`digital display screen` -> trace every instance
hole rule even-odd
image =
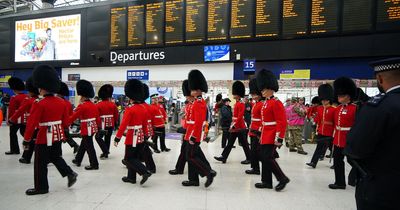
[[[184,39],[184,33],[183,29],[184,25],[183,19],[184,13],[184,0],[167,0],[166,3],[166,16],[165,37],[165,43],[168,44],[176,44],[183,43]]]
[[[283,36],[288,37],[292,37],[297,36],[306,35],[307,31],[307,1],[303,0],[283,0]]]
[[[372,14],[372,1],[374,0],[347,0],[343,1],[343,22],[342,26],[343,28],[343,32],[367,32],[371,30],[372,26],[372,18],[371,20]]]
[[[336,0],[312,0],[311,19],[311,34],[316,34],[333,33],[337,32],[338,24],[338,1]]]
[[[128,46],[131,47],[141,47],[145,45],[145,30],[144,13],[145,15],[144,8],[145,10],[144,5],[140,4],[142,5],[132,5],[128,6]]]
[[[378,0],[377,11],[377,30],[400,30],[400,1],[398,0],[380,0],[379,2]]]
[[[253,36],[253,25],[254,9],[253,11],[254,5],[254,0],[231,0],[231,23],[230,38],[233,39],[245,39],[252,38]]]
[[[229,4],[228,0],[209,0],[208,3],[208,39],[209,41],[218,40],[227,40],[229,27],[228,22],[229,8]]]
[[[281,8],[280,6],[280,2],[276,0],[256,0],[256,33],[255,37],[271,37],[278,36],[279,34],[280,26],[280,12]]]
[[[127,11],[126,7],[114,7],[116,8],[111,8],[111,32],[110,47],[113,48],[122,48],[126,46],[126,19]]]
[[[230,59],[230,46],[228,45],[215,45],[213,46],[205,46],[204,49],[204,61],[207,62],[227,61],[231,60]]]
[[[206,31],[206,24],[205,19],[206,21],[207,4],[207,0],[186,0],[186,42],[188,43],[201,42],[205,41]]]
[[[159,0],[157,1],[152,1],[155,3],[147,3],[146,6],[146,45],[151,46],[158,46],[163,45],[164,41],[163,35],[164,29],[164,2]]]

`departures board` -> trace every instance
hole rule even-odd
[[[400,0],[139,0],[130,2],[111,5],[110,10],[110,48],[137,48],[192,44],[223,43],[258,40],[308,38],[315,38],[319,36],[338,36],[350,34],[377,33],[385,31],[400,31]]]

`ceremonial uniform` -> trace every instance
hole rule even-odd
[[[154,134],[152,138],[154,145],[154,151],[158,153],[159,153],[157,140],[160,139],[160,143],[161,151],[169,151],[165,144],[165,125],[167,118],[167,116],[164,108],[162,108],[162,105],[156,103],[151,105],[152,111],[152,121]]]

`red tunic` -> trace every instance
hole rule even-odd
[[[350,130],[354,123],[355,119],[355,115],[357,110],[357,106],[354,104],[350,104],[346,105],[340,105],[336,108],[334,116],[334,140],[333,144],[343,149],[346,145],[347,134]]]
[[[39,128],[35,144],[46,144],[49,146],[56,141],[62,140],[65,138],[63,128],[68,126],[68,112],[66,108],[63,100],[58,97],[52,95],[48,95],[41,99],[38,99],[33,103],[28,120],[26,130],[24,136],[25,141],[27,142],[31,141],[35,128]]]
[[[317,107],[317,114],[315,118],[315,122],[317,125],[317,132],[319,135],[332,137],[333,136],[334,126],[334,116],[336,108],[332,107],[333,106],[325,107],[321,105]]]
[[[263,102],[261,101],[257,101],[253,106],[251,113],[251,122],[249,136],[257,136],[257,134],[252,132],[253,131],[260,131],[262,127],[261,111],[263,106]]]
[[[153,127],[165,127],[166,117],[166,113],[164,109],[162,108],[157,104],[153,104],[151,105],[152,109],[152,123]]]
[[[25,94],[21,93],[16,95],[15,95],[10,98],[10,101],[8,111],[8,115],[6,116],[12,117],[15,113],[20,107],[23,101],[27,98],[29,98],[29,96]],[[14,121],[18,124],[24,124],[26,123],[26,119],[24,116],[23,118],[21,117]]]
[[[100,125],[100,119],[98,110],[95,104],[89,100],[87,100],[78,106],[74,111],[73,115],[70,117],[69,122],[70,124],[74,121],[79,118],[81,123],[81,130],[80,132],[81,136],[93,136],[98,130],[98,125]]]
[[[312,119],[316,117],[318,108],[319,107],[321,106],[311,106],[311,107],[307,109],[307,117],[308,119]]]
[[[30,112],[32,105],[34,102],[38,97],[36,96],[34,97],[29,97],[25,98],[19,108],[15,111],[13,116],[11,116],[9,120],[14,123],[18,122],[18,119],[25,119],[27,120],[30,114]]]
[[[141,104],[134,104],[126,108],[123,117],[123,119],[116,135],[117,138],[121,139],[125,131],[126,130],[127,130],[125,142],[125,145],[132,145],[134,148],[138,144],[142,143],[144,141],[144,137],[147,132],[148,134],[147,124],[148,126],[148,118],[145,106]]]
[[[205,100],[201,97],[198,97],[193,103],[192,107],[191,108],[191,114],[193,121],[193,123],[188,123],[187,132],[189,138],[188,139],[184,138],[187,140],[190,140],[190,138],[195,138],[197,143],[201,142],[202,139],[203,141],[204,135],[204,129],[203,129],[206,123],[206,118],[207,108]]]
[[[152,125],[152,108],[149,104],[145,103],[140,104],[145,108],[146,112],[147,122],[147,127],[148,131],[146,135],[148,137],[153,136],[154,134],[153,128]]]
[[[189,126],[191,130],[192,129],[193,129],[194,122],[193,107],[193,102],[190,102],[186,105],[185,110],[185,117],[186,125],[185,123],[186,132],[184,138],[185,141],[189,141],[191,133],[189,133]]]
[[[98,109],[100,117],[101,122],[100,127],[103,131],[106,128],[114,128],[116,123],[118,122],[119,115],[117,106],[112,102],[108,100],[104,100],[106,101],[102,101],[96,104],[96,106]]]
[[[235,104],[233,114],[231,127],[233,130],[237,130],[246,129],[245,120],[244,122],[245,105],[243,102],[239,101],[238,100]]]
[[[262,125],[261,133],[260,144],[264,145],[267,144],[274,144],[276,139],[279,138],[283,139],[285,137],[285,133],[287,125],[287,120],[285,110],[283,105],[281,101],[276,98],[266,99],[262,107],[261,113]]]

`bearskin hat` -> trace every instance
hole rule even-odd
[[[143,88],[144,96],[144,100],[148,99],[150,96],[149,88],[147,84],[143,83]]]
[[[59,91],[60,87],[60,80],[58,74],[54,68],[52,66],[48,65],[40,65],[36,67],[35,68],[33,72],[33,78],[34,86],[35,86],[40,89],[43,89],[47,91],[52,93],[56,93]]]
[[[125,85],[124,90],[125,88],[125,95],[132,100],[137,101],[144,101],[144,90],[142,82],[136,79],[131,79],[126,82]]]
[[[320,104],[320,100],[318,96],[316,96],[312,98],[311,103],[312,104]]]
[[[235,81],[232,86],[232,95],[236,95],[241,97],[242,99],[245,95],[245,88],[244,84],[240,81]]]
[[[85,80],[79,80],[76,85],[77,90],[77,94],[84,97],[89,98],[93,98],[95,96],[95,92],[94,91],[93,86],[89,81]]]
[[[262,69],[257,75],[256,80],[257,78],[257,86],[259,89],[261,91],[265,89],[268,89],[273,90],[278,93],[279,87],[278,81],[274,74],[270,71],[265,69]]]
[[[191,70],[188,76],[189,89],[192,90],[200,90],[205,93],[209,92],[208,91],[208,87],[207,82],[204,76],[200,71],[195,69],[196,70]]]
[[[347,77],[340,77],[334,81],[334,91],[335,96],[344,95],[349,95],[352,100],[354,100],[356,96],[357,88],[353,80]]]
[[[255,78],[251,79],[249,82],[249,86],[250,94],[254,94],[257,95],[262,96],[261,92],[258,87],[257,84],[257,79]]]
[[[12,77],[8,79],[8,84],[10,88],[10,89],[14,90],[21,91],[25,90],[25,86],[22,80],[16,77]]]
[[[102,100],[107,99],[112,97],[114,89],[112,85],[108,84],[104,84],[106,85],[101,86],[98,92],[99,99],[100,97]]]
[[[184,96],[190,96],[191,94],[191,92],[189,88],[189,84],[188,80],[184,80],[182,84],[182,91]]]
[[[221,101],[222,99],[222,95],[220,92],[218,95],[217,93],[216,100],[217,103]]]
[[[33,78],[31,77],[29,77],[26,82],[26,85],[25,86],[27,91],[32,93],[36,95],[40,95],[39,94],[38,88],[33,85]]]
[[[357,92],[356,101],[358,101],[363,102],[363,103],[368,101],[370,98],[361,88],[357,88]]]
[[[69,88],[67,84],[63,82],[61,82],[60,85],[60,91],[59,89],[58,94],[63,96],[65,97],[69,97],[70,93],[69,92]]]
[[[329,84],[323,84],[318,87],[318,94],[319,100],[328,100],[332,102],[334,96],[333,95],[333,87]]]

